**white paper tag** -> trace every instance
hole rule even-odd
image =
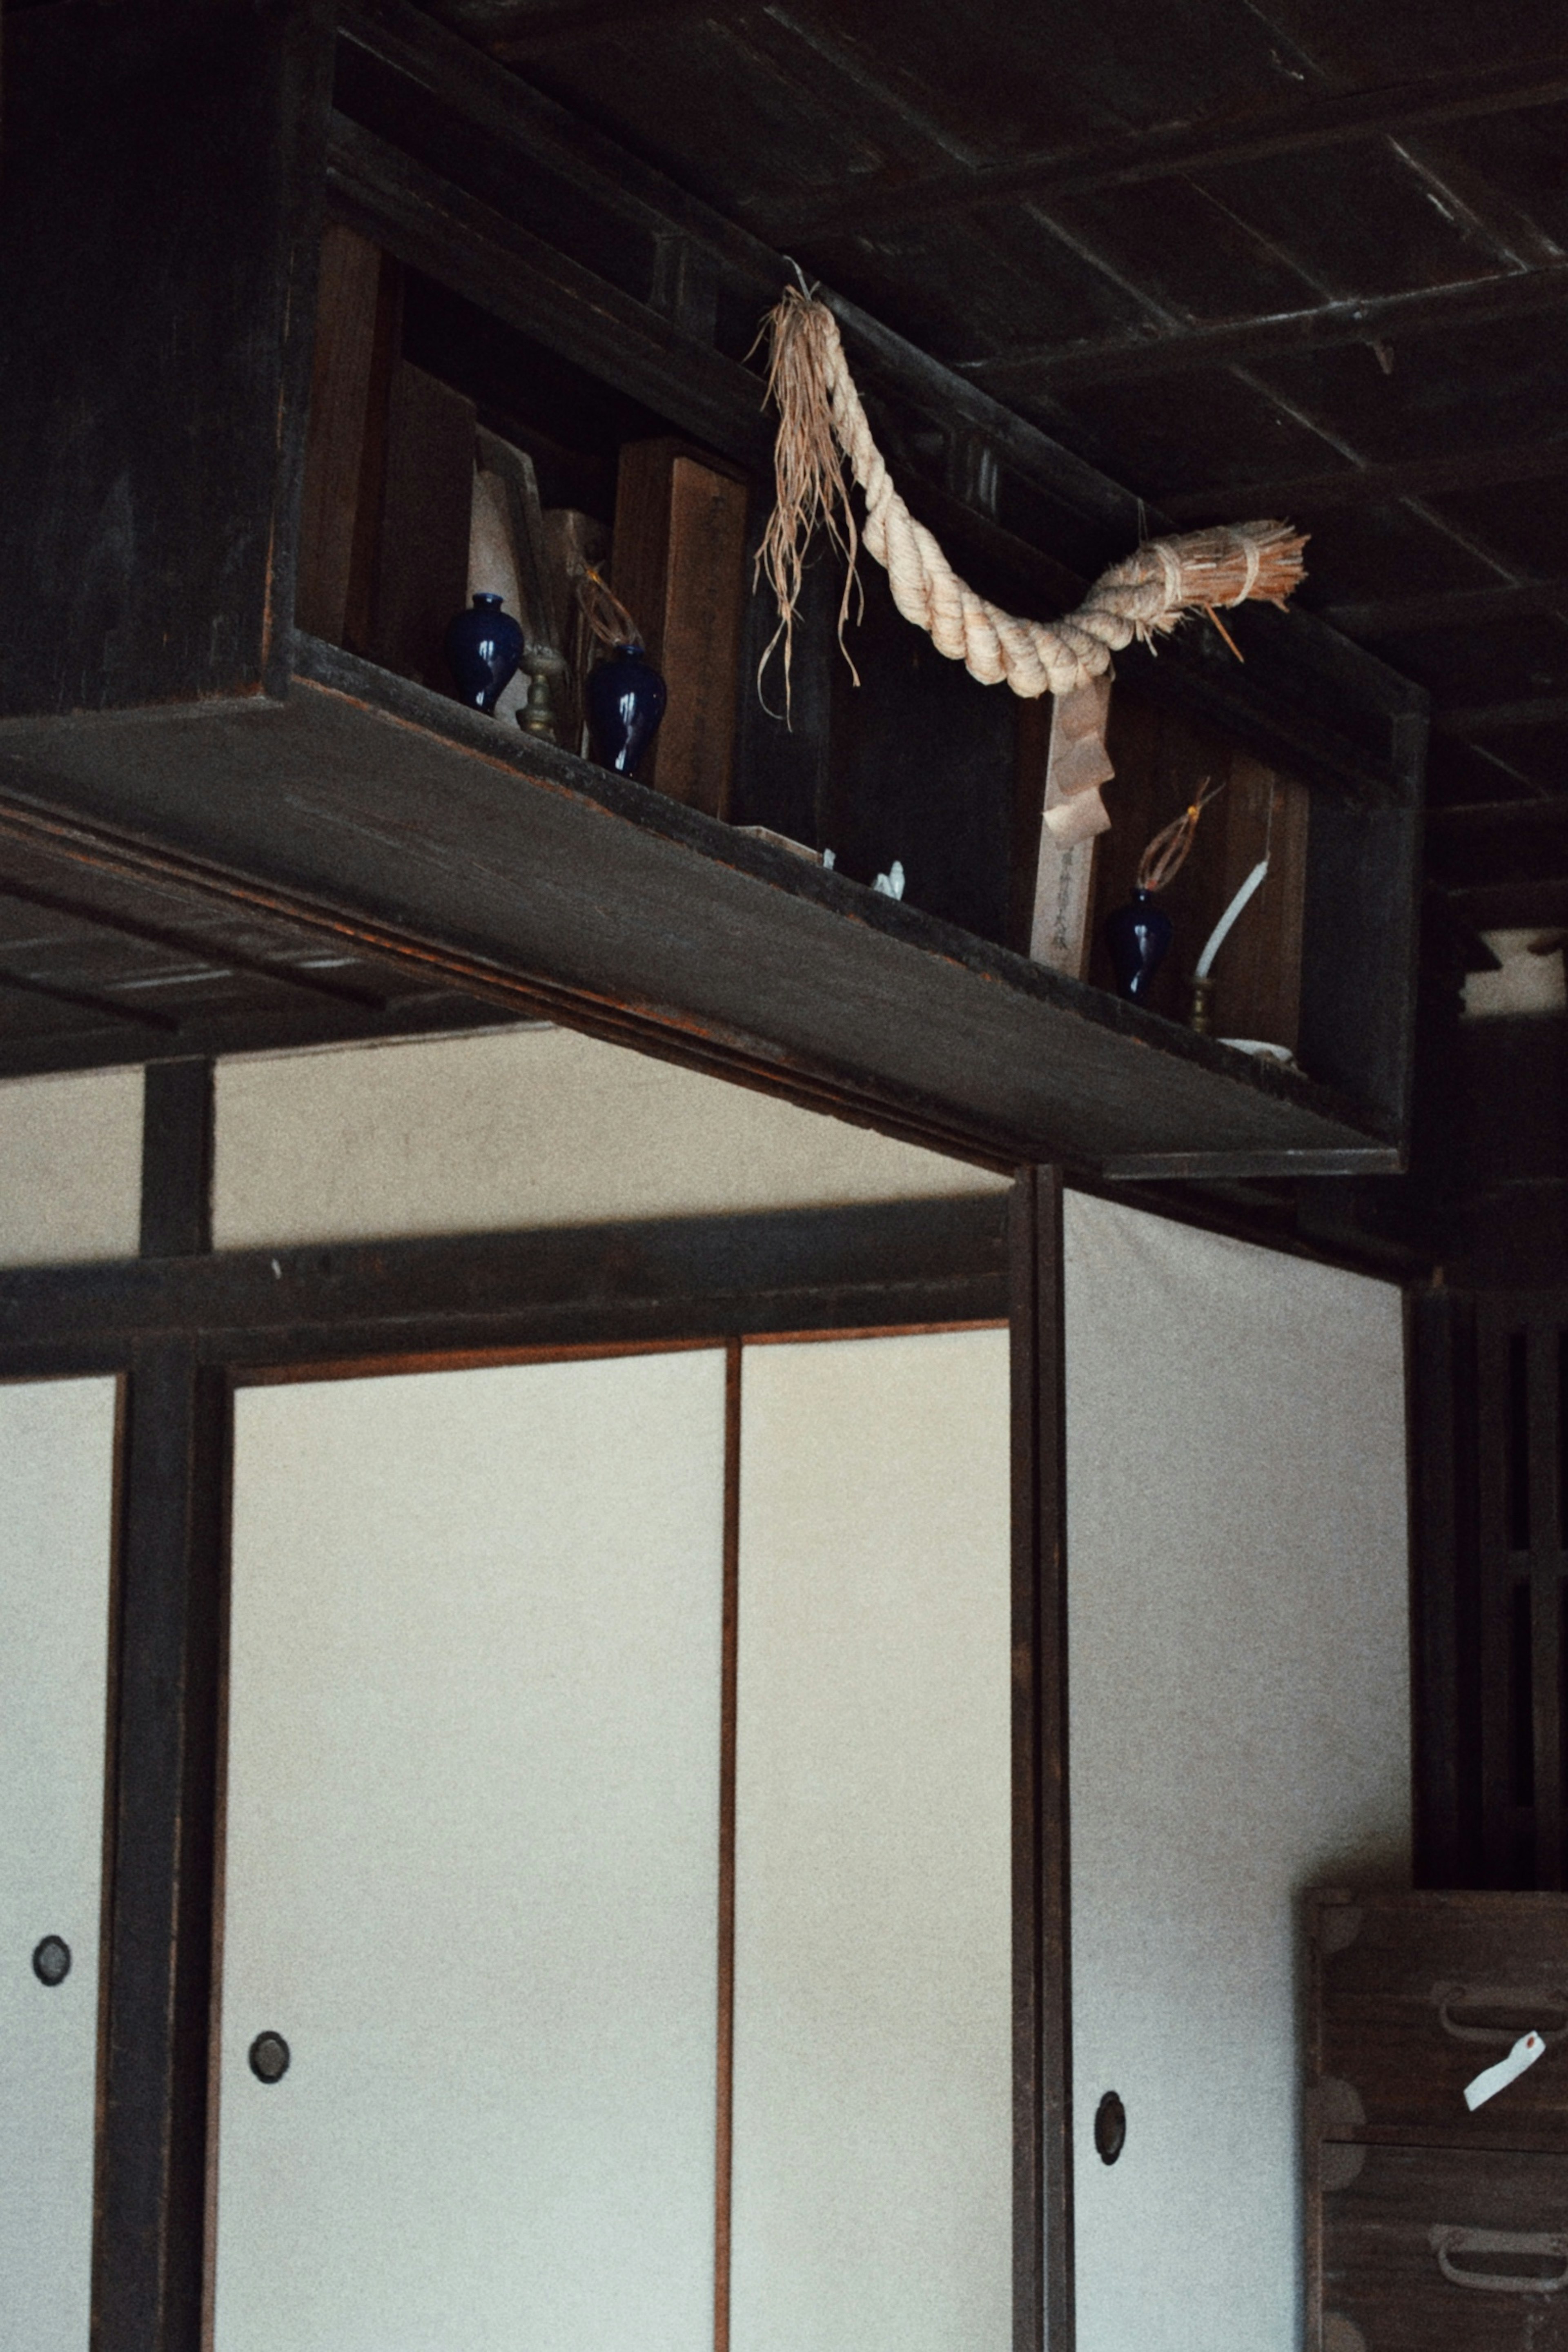
[[[1465,2088],[1464,2096],[1468,2108],[1473,2112],[1521,2075],[1543,2053],[1545,2044],[1540,2034],[1532,2031],[1521,2037],[1506,2057],[1474,2078]]]

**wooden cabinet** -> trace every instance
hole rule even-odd
[[[1328,1891],[1310,1898],[1310,2004],[1308,2098],[1308,2352],[1443,2352],[1458,2345],[1489,2352],[1536,2352],[1568,2344],[1568,1895],[1466,1892],[1353,1896]],[[1534,2029],[1547,2044],[1535,2064],[1472,2114],[1465,2105],[1464,2086]]]

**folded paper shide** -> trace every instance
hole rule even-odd
[[[1532,2031],[1519,2038],[1507,2056],[1474,2078],[1465,2088],[1464,2096],[1467,2106],[1472,2113],[1517,2079],[1542,2055],[1546,2045],[1541,2034]]]

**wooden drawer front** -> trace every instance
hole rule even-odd
[[[1330,2137],[1390,2130],[1463,2147],[1568,2148],[1568,1895],[1465,1894],[1369,1897],[1347,1905],[1320,1904],[1313,1912],[1318,1991],[1314,2055],[1321,2129]],[[1533,2028],[1548,2045],[1533,2067],[1472,2116],[1464,2105],[1463,2087]]]
[[[1568,2352],[1568,2157],[1390,2147],[1334,2150],[1353,2179],[1322,2195],[1322,2352]]]

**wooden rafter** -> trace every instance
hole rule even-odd
[[[1568,301],[1568,262],[1383,296],[1361,298],[1182,328],[1163,334],[1142,333],[1085,343],[1047,346],[959,364],[965,377],[998,395],[1142,379],[1358,342],[1388,342],[1404,336],[1458,331],[1557,308]]]
[[[1468,449],[1449,455],[1362,466],[1163,494],[1162,509],[1179,524],[1197,524],[1225,518],[1243,504],[1262,513],[1310,513],[1320,509],[1412,498],[1433,498],[1454,492],[1568,476],[1568,438],[1521,442]]]
[[[1394,598],[1331,607],[1323,617],[1346,634],[1360,639],[1462,627],[1479,626],[1550,613],[1568,614],[1568,578],[1502,583],[1479,589]]]
[[[1538,726],[1568,724],[1568,695],[1553,695],[1525,699],[1435,710],[1432,719],[1433,731],[1444,735],[1468,737]]]
[[[913,181],[884,181],[837,194],[830,205],[783,209],[769,222],[773,233],[790,237],[851,233],[998,205],[1055,198],[1213,171],[1288,154],[1568,100],[1568,51],[1558,50],[1527,63],[1441,75],[1388,88],[1315,95],[1226,121],[1167,124],[1069,150],[1041,152],[985,168],[939,172]]]

